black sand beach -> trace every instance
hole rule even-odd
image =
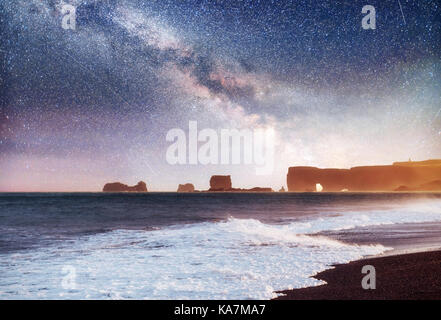
[[[313,277],[328,283],[318,286],[277,292],[285,294],[275,299],[282,300],[377,300],[436,300],[441,299],[441,250],[436,251],[422,252],[364,259],[341,265],[336,265],[334,269],[327,270],[316,275]],[[364,290],[361,285],[362,278],[366,275],[361,273],[362,267],[366,265],[373,265],[376,270],[376,290]]]

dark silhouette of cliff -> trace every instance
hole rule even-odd
[[[321,184],[324,192],[337,192],[346,189],[349,191],[404,191],[405,187],[411,191],[412,186],[422,186],[426,184],[437,180],[441,180],[441,160],[429,160],[418,162],[396,162],[392,165],[378,166],[370,166],[354,167],[350,169],[321,169],[314,167],[289,167],[287,178],[288,191],[300,192],[315,191],[317,183]],[[430,191],[441,191],[434,182]]]
[[[147,187],[145,182],[141,181],[136,185],[134,186],[130,186],[120,183],[121,182],[109,183],[105,184],[103,188],[103,192],[148,192]]]
[[[188,184],[179,184],[177,191],[178,192],[194,192],[195,190],[194,185],[190,183],[186,183]]]

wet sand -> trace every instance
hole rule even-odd
[[[411,299],[420,300],[426,300],[441,299],[441,250],[380,257],[364,259],[341,265],[336,265],[334,269],[330,269],[317,274],[313,277],[328,283],[316,287],[279,291],[285,295],[275,299],[286,300],[374,300],[407,300]],[[366,265],[371,265],[375,267],[376,275],[376,289],[366,290],[362,288],[361,281],[367,275],[361,273],[362,267]]]

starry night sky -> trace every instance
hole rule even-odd
[[[395,161],[441,158],[441,2],[426,0],[351,1],[213,0],[102,0],[3,0],[0,5],[0,85],[0,191],[99,191],[105,182],[118,181],[131,184],[144,180],[152,191],[174,191],[179,183],[192,182],[199,190],[208,188],[209,177],[214,174],[231,174],[234,187],[268,186],[278,189],[284,185],[288,166],[307,165],[326,167],[348,167],[356,165],[389,164]],[[199,128],[273,128],[276,133],[276,166],[272,176],[256,176],[252,165],[171,165],[166,162],[167,132],[174,127],[188,131],[188,120],[197,120]],[[64,30],[61,26],[62,15],[60,9],[64,2],[77,7],[76,30]],[[362,7],[367,3],[376,7],[376,30],[362,30]]]

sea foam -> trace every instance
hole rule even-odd
[[[119,230],[81,237],[74,241],[66,241],[29,251],[0,255],[0,298],[7,299],[45,298],[50,299],[68,298],[75,299],[268,299],[276,296],[276,290],[317,285],[323,283],[310,277],[336,263],[344,263],[369,255],[380,254],[389,248],[379,245],[354,245],[341,242],[315,234],[322,231],[346,229],[361,226],[418,222],[441,221],[441,211],[438,203],[427,206],[410,206],[406,208],[386,211],[354,212],[327,215],[280,224],[266,224],[254,219],[238,219],[231,217],[225,221],[199,223],[150,231],[130,230]],[[69,276],[74,286],[66,287],[64,280]]]

